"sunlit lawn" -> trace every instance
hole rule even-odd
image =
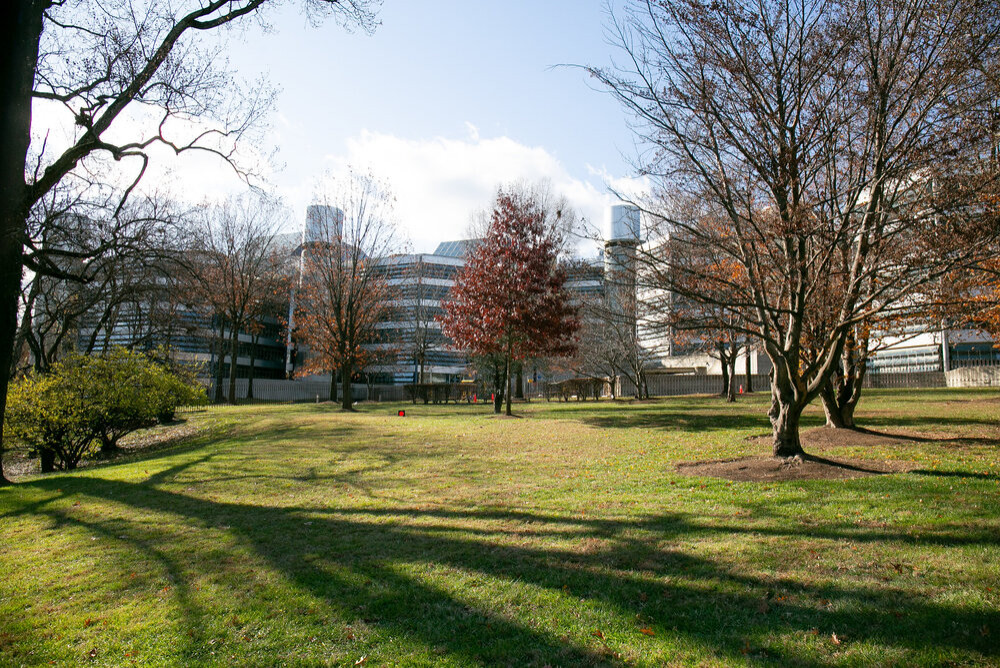
[[[758,454],[762,446],[747,439],[767,432],[763,394],[730,406],[714,398],[675,398],[646,403],[538,403],[515,407],[523,419],[494,418],[485,406],[403,406],[365,406],[355,415],[324,405],[217,408],[184,416],[206,430],[199,439],[128,462],[96,466],[71,474],[27,478],[0,493],[0,665],[72,664],[119,665],[673,665],[790,664],[923,665],[1000,663],[1000,391],[872,391],[862,403],[861,422],[872,429],[936,437],[887,448],[842,448],[823,451],[823,456],[907,460],[912,473],[849,480],[757,484],[681,476],[676,462]],[[819,409],[810,411],[806,427],[822,424]]]

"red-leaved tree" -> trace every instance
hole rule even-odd
[[[503,360],[507,416],[511,414],[510,375],[512,361],[532,357],[572,355],[576,347],[575,335],[579,327],[576,307],[572,305],[565,286],[566,276],[558,261],[562,240],[562,222],[570,217],[562,207],[549,205],[543,196],[524,188],[501,188],[498,192],[484,240],[474,251],[457,277],[441,318],[444,333],[458,347],[478,356],[494,356]],[[494,409],[499,414],[499,402],[495,402]]]

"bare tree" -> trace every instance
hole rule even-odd
[[[174,215],[166,201],[153,197],[136,198],[115,212],[92,201],[85,207],[78,200],[38,209],[45,219],[32,221],[32,234],[25,245],[25,265],[33,269],[22,287],[19,326],[15,338],[12,374],[19,373],[27,362],[37,371],[45,373],[64,351],[80,349],[84,352],[108,348],[113,333],[117,344],[131,347],[151,345],[152,339],[171,323],[156,317],[168,288],[160,279],[168,274],[179,258],[174,229]]]
[[[277,201],[255,193],[248,193],[204,208],[193,234],[194,245],[193,256],[190,263],[198,291],[198,301],[211,306],[219,330],[228,336],[229,358],[229,403],[236,403],[236,384],[241,332],[250,333],[252,348],[257,336],[256,325],[265,314],[264,310],[277,293],[282,293],[286,284],[288,257],[287,250],[276,243],[276,236],[287,215],[286,209]],[[217,374],[225,359],[221,346],[217,364]],[[217,375],[216,400],[222,398]]]
[[[331,372],[331,399],[335,394],[336,375],[340,373],[342,409],[352,411],[351,378],[378,353],[378,345],[386,343],[377,325],[388,318],[397,292],[386,278],[380,262],[403,249],[404,244],[393,217],[394,199],[384,184],[371,175],[351,172],[348,176],[330,183],[319,198],[337,214],[326,219],[322,228],[313,232],[316,238],[304,245],[301,286],[297,296],[296,335],[308,348],[307,366],[315,371]]]
[[[984,72],[995,69],[1000,25],[997,5],[960,0],[928,1],[725,0],[709,3],[687,0],[679,3],[635,2],[612,27],[626,54],[626,66],[590,70],[636,118],[635,130],[651,149],[640,162],[656,184],[655,197],[642,204],[664,238],[683,230],[672,253],[646,255],[659,285],[693,301],[733,312],[744,334],[757,338],[773,364],[771,411],[775,456],[801,455],[798,427],[802,410],[822,392],[842,355],[853,328],[910,299],[917,290],[984,251],[996,233],[995,214],[996,169],[983,158],[995,149],[995,129],[982,122],[995,94]],[[728,257],[737,272],[701,272],[676,260],[697,247],[711,247]],[[833,274],[843,289],[825,293],[832,302],[818,304],[818,294]],[[704,206],[678,205],[678,194]],[[840,251],[850,260],[845,265],[835,261]]]

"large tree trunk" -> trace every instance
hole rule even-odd
[[[4,448],[3,427],[14,342],[17,330],[17,319],[23,267],[22,246],[30,204],[25,182],[25,168],[30,139],[31,117],[31,95],[38,55],[38,47],[43,25],[43,11],[48,4],[30,0],[10,0],[0,4],[0,366],[4,371],[0,376],[0,486],[10,483],[3,475],[2,458]]]
[[[803,455],[799,434],[799,426],[801,414],[804,407],[799,405],[790,395],[790,391],[780,389],[780,381],[775,378],[776,374],[772,378],[772,402],[768,415],[772,425],[773,433],[773,456],[787,458]]]
[[[751,350],[748,346],[745,350],[746,357],[745,358],[745,393],[753,393],[753,380],[751,364]]]
[[[517,365],[517,368],[515,376],[515,398],[523,400],[525,398],[523,388],[523,363]]]
[[[838,406],[836,392],[832,378],[823,388],[820,394],[826,418],[826,426],[832,428],[847,428],[850,426],[843,420],[843,415]]]
[[[329,390],[329,401],[335,403],[337,400],[337,389],[338,375],[336,370],[331,370],[331,378]],[[414,393],[414,397],[417,395]],[[414,401],[415,404],[415,398]]]
[[[821,397],[826,419],[826,427],[854,429],[856,425],[854,417],[855,411],[860,399],[863,381],[866,371],[866,365],[862,362],[859,367],[845,374],[839,373],[834,375],[824,387],[821,393]]]
[[[851,330],[847,335],[840,359],[840,365],[832,374],[829,380],[823,386],[820,394],[827,420],[826,427],[855,429],[854,413],[861,396],[863,383],[867,368],[869,337],[864,333],[859,337],[856,330]]]
[[[342,386],[342,408],[345,410],[354,411],[352,399],[351,383],[352,369],[350,365],[345,365],[342,371],[342,376],[341,380]]]

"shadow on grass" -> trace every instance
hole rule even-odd
[[[594,415],[592,410],[578,417],[582,423],[599,428],[622,429],[653,429],[676,430],[698,432],[713,431],[769,429],[770,425],[766,415],[728,414],[718,414],[648,410],[632,410]]]
[[[879,469],[866,467],[842,461],[833,460],[806,453],[801,459],[808,461],[838,469],[875,475],[886,475],[896,472]]]
[[[982,473],[960,470],[951,470],[947,471],[939,470],[917,469],[910,471],[910,473],[925,476],[947,478],[973,479],[989,481],[1000,481],[1000,475]]]
[[[858,417],[858,421],[864,426],[884,428],[901,427],[907,427],[937,431],[962,426],[994,426],[998,423],[995,418],[985,417],[968,417],[945,414],[935,415],[908,415],[903,413],[884,415],[863,415]]]
[[[639,626],[648,626],[658,635],[678,634],[705,648],[725,664],[757,657],[812,667],[828,663],[812,654],[795,652],[795,644],[747,647],[747,639],[819,632],[888,648],[889,655],[899,650],[949,651],[995,658],[1000,650],[991,637],[970,631],[1000,628],[1000,611],[968,608],[932,601],[899,587],[874,588],[845,579],[833,584],[813,584],[730,569],[725,564],[675,548],[676,543],[693,538],[723,539],[742,534],[749,543],[758,535],[875,541],[891,551],[891,542],[907,536],[861,528],[776,526],[708,525],[689,515],[671,514],[621,521],[497,509],[361,509],[281,507],[220,502],[160,489],[156,485],[69,477],[26,484],[54,495],[34,510],[58,522],[71,522],[132,546],[159,562],[179,580],[194,567],[224,579],[223,567],[207,554],[186,554],[183,568],[157,546],[155,526],[118,519],[93,520],[69,515],[69,510],[44,506],[63,496],[86,495],[145,511],[182,517],[185,525],[207,528],[222,526],[296,588],[394,637],[412,638],[463,663],[527,665],[598,665],[619,663],[615,652],[643,646]],[[620,619],[636,619],[633,631],[620,630],[606,638],[562,636],[532,619],[535,609],[523,618],[491,606],[476,605],[467,584],[448,586],[426,579],[427,572],[440,569],[526,585],[569,597],[571,609],[583,604],[612,608]],[[207,612],[194,606],[186,588],[176,592],[188,625],[199,625]],[[203,638],[193,633],[187,642],[186,657],[198,658]],[[969,544],[970,536],[954,536],[954,544]],[[981,536],[983,543],[995,545],[998,537]],[[539,545],[536,539],[557,541],[555,546]],[[788,595],[771,599],[777,588]],[[560,546],[572,538],[574,549]]]

